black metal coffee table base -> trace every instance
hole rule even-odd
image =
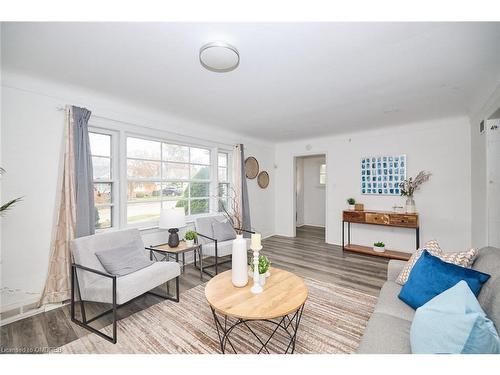
[[[233,323],[228,322],[228,316],[217,313],[213,307],[211,307],[222,353],[225,354],[228,343],[233,353],[237,354],[235,347],[231,341],[230,336],[234,329],[240,326],[247,329],[260,343],[260,347],[257,354],[266,353],[271,354],[267,347],[277,332],[280,331],[286,333],[287,340],[284,343],[275,339],[273,342],[276,346],[281,346],[281,349],[284,350],[283,354],[290,354],[294,353],[297,334],[305,303],[294,312],[274,320],[267,319],[257,320],[238,319]],[[266,337],[259,336],[251,326],[255,322],[268,324],[274,327],[271,334]]]

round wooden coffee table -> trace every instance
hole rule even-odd
[[[208,282],[205,288],[205,295],[212,311],[222,353],[226,353],[226,345],[229,344],[232,350],[237,353],[236,349],[230,339],[230,334],[238,327],[246,328],[257,340],[261,344],[258,353],[265,351],[270,354],[267,346],[277,331],[281,330],[289,340],[284,350],[285,354],[294,352],[297,333],[305,303],[308,295],[308,290],[303,279],[290,272],[274,268],[270,268],[271,275],[267,280],[262,293],[254,295],[250,290],[254,280],[250,278],[246,287],[233,287],[230,270],[217,275]],[[266,337],[257,333],[250,323],[257,321],[261,324],[266,324],[272,327],[271,334]]]

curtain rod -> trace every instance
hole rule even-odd
[[[102,119],[110,121],[119,122],[130,125],[144,128],[149,129],[155,131],[165,131],[171,134],[177,135],[183,137],[187,137],[192,139],[196,139],[205,142],[211,142],[226,146],[230,146],[232,148],[236,145],[234,144],[230,144],[222,142],[216,141],[212,141],[205,139],[197,137],[191,136],[186,136],[186,135],[168,130],[163,130],[155,128],[134,123],[128,121],[120,120],[115,119],[103,116],[91,114],[91,118],[93,115],[93,117]],[[58,111],[65,111],[66,108],[62,106],[59,106],[55,108]]]

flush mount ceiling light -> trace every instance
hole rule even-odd
[[[228,72],[234,70],[239,64],[239,60],[240,60],[238,51],[235,47],[223,42],[216,42],[212,43],[209,43],[201,47],[199,56],[201,65],[212,72]]]

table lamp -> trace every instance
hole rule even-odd
[[[170,208],[161,210],[159,224],[159,228],[164,229],[168,229],[169,233],[168,245],[171,247],[177,247],[179,244],[179,239],[178,232],[179,228],[186,226],[185,215],[185,209],[181,207],[179,208]]]

